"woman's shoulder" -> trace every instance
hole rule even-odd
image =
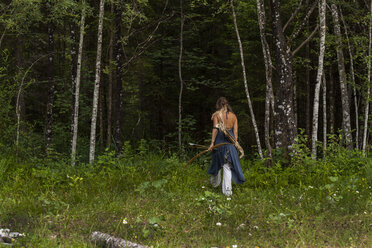
[[[232,112],[228,112],[228,116],[234,119],[236,119],[237,118],[235,114]]]

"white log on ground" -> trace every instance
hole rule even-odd
[[[83,50],[83,46],[85,27],[85,6],[83,6],[83,7],[81,19],[80,24],[80,30],[79,45],[78,52],[76,81],[75,82],[75,90],[74,94],[75,96],[74,109],[73,114],[74,112],[73,123],[73,130],[71,154],[72,158],[71,162],[73,166],[75,165],[76,157],[77,136],[78,130],[78,123],[79,101],[79,93],[80,89],[81,73],[82,54]],[[85,1],[83,0],[83,5],[85,4]]]
[[[102,44],[102,36],[103,24],[104,6],[105,0],[100,0],[99,20],[98,31],[97,54],[96,61],[95,82],[94,86],[93,105],[92,111],[91,128],[90,139],[90,143],[89,164],[93,163],[95,155],[96,135],[96,126],[98,107],[98,102],[100,82],[101,66]]]
[[[365,155],[366,153],[367,140],[368,122],[369,114],[370,94],[370,89],[371,69],[371,53],[372,33],[372,2],[371,0],[370,12],[371,18],[370,16],[369,34],[369,38],[368,55],[367,68],[368,66],[367,85],[367,93],[365,105],[364,120],[364,124],[363,143],[362,150]]]
[[[233,16],[234,26],[239,46],[240,52],[241,62],[243,74],[243,78],[245,89],[246,96],[248,101],[248,104],[253,125],[256,137],[258,152],[261,159],[263,159],[263,155],[259,136],[258,128],[256,122],[252,104],[251,101],[248,88],[246,75],[244,59],[243,49],[240,37],[239,30],[237,24],[236,15],[233,0],[230,0]]]
[[[313,118],[312,141],[312,158],[316,160],[317,151],[318,129],[319,115],[318,117],[319,112],[319,108],[320,88],[322,80],[323,70],[324,58],[325,48],[326,26],[326,0],[321,0],[319,3],[319,8],[320,30],[320,44],[318,62],[318,66],[316,82],[314,97],[313,114]]]
[[[92,233],[90,237],[90,241],[96,245],[101,247],[114,248],[147,248],[149,247],[143,245],[132,242],[119,238],[114,237],[108,234],[107,234],[100,232],[96,231]]]

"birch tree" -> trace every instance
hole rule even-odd
[[[257,0],[257,8],[260,37],[263,53],[265,68],[266,86],[265,109],[265,121],[264,128],[265,138],[265,142],[268,154],[266,155],[272,160],[272,149],[270,141],[270,106],[273,112],[274,110],[274,99],[272,83],[272,65],[271,54],[269,46],[267,42],[265,33],[266,31],[266,16],[265,11],[264,0]]]
[[[115,39],[114,52],[116,67],[115,75],[116,77],[116,85],[114,103],[114,134],[116,154],[120,154],[123,145],[122,138],[122,132],[121,128],[122,118],[122,81],[123,67],[122,62],[123,56],[123,52],[121,40],[121,25],[122,11],[120,6],[116,5],[114,9],[115,15]]]
[[[337,46],[336,48],[337,52],[338,66],[340,85],[341,94],[342,110],[342,127],[343,137],[345,140],[346,145],[348,149],[352,149],[351,121],[350,120],[350,106],[347,87],[345,67],[344,60],[344,55],[342,49],[342,40],[339,19],[338,10],[335,4],[331,5],[332,14],[334,25],[334,31],[336,38],[336,42]]]
[[[180,27],[180,47],[178,65],[178,71],[180,83],[179,99],[178,104],[179,119],[178,122],[178,141],[179,149],[181,149],[182,143],[182,98],[183,88],[182,69],[182,65],[183,45],[183,35],[184,21],[183,6],[183,2],[184,1],[180,0]]]
[[[320,88],[322,80],[324,60],[325,47],[326,27],[326,0],[320,0],[319,3],[319,10],[320,32],[320,46],[319,51],[318,66],[316,82],[314,95],[313,116],[312,142],[312,158],[316,160],[317,152],[318,129],[318,122],[319,116],[318,118],[319,108]]]
[[[257,126],[254,113],[253,108],[250,97],[248,88],[246,75],[244,59],[243,49],[237,24],[236,15],[233,0],[230,0],[231,7],[233,15],[234,27],[236,34],[239,46],[241,62],[243,75],[243,79],[244,83],[246,96],[248,101],[248,104],[252,121],[253,126],[255,132],[257,145],[260,158],[263,159],[263,157],[261,145]]]
[[[368,123],[369,115],[370,95],[370,90],[371,70],[371,54],[372,32],[372,0],[371,2],[370,9],[370,13],[369,32],[369,38],[368,53],[367,68],[368,66],[367,79],[367,92],[365,105],[364,118],[364,124],[363,143],[362,150],[365,155],[366,153],[367,141]]]
[[[55,94],[54,69],[54,34],[55,26],[52,20],[49,20],[48,25],[48,49],[49,53],[48,64],[48,84],[49,88],[48,89],[47,106],[45,124],[45,133],[46,151],[48,154],[48,150],[51,149],[52,143],[52,132],[53,110]],[[50,0],[46,2],[49,18],[51,18],[52,4]]]
[[[97,109],[98,105],[99,90],[100,82],[101,65],[102,45],[102,34],[103,26],[104,6],[105,0],[100,0],[99,17],[97,45],[96,67],[95,76],[94,90],[93,101],[92,114],[91,123],[90,144],[89,163],[93,163],[95,154],[96,136]]]
[[[79,105],[80,86],[81,76],[81,65],[82,61],[83,45],[84,40],[85,24],[85,0],[82,1],[83,7],[81,15],[80,26],[80,33],[79,42],[78,53],[76,70],[76,74],[74,98],[75,102],[74,103],[74,108],[73,112],[74,116],[73,121],[73,131],[71,153],[71,158],[72,158],[71,162],[73,166],[75,165],[76,157],[77,136],[78,132],[78,127]]]
[[[341,8],[340,10],[340,14],[343,25],[344,26],[345,34],[347,42],[348,49],[350,62],[350,72],[351,80],[353,91],[354,99],[355,121],[355,131],[356,129],[355,138],[355,145],[358,150],[359,146],[359,119],[357,95],[356,86],[355,76],[354,67],[354,62],[353,53],[349,38],[348,32],[348,28],[344,19]]]
[[[292,55],[283,32],[283,27],[281,21],[280,4],[280,0],[270,0],[272,18],[274,42],[275,46],[276,69],[277,75],[277,89],[276,93],[275,116],[276,123],[275,134],[275,144],[276,148],[283,148],[286,150],[291,150],[297,133],[297,127],[295,121],[294,105],[293,100],[294,98],[292,60]]]
[[[326,98],[327,86],[326,79],[324,71],[323,72],[323,93],[322,97],[323,103],[323,156],[324,158],[326,154],[327,142],[327,102]]]

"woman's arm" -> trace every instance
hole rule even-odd
[[[214,144],[218,131],[215,127],[217,127],[218,121],[216,114],[214,117],[213,115],[213,121],[212,136],[211,143],[208,149],[210,151],[214,145]]]

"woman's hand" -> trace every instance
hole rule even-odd
[[[215,144],[211,143],[208,149],[208,151],[211,151],[214,145]]]

